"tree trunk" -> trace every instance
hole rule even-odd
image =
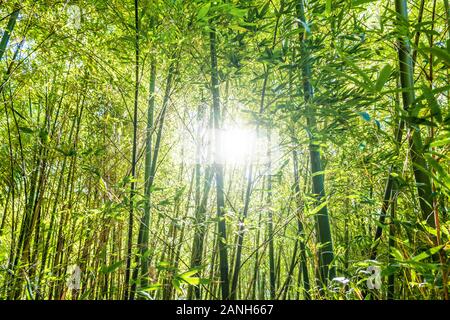
[[[320,152],[320,145],[315,139],[315,134],[317,127],[315,115],[315,111],[313,107],[313,88],[311,84],[311,58],[308,46],[307,31],[301,32],[301,45],[300,50],[304,100],[306,105],[307,113],[307,125],[309,129],[309,134],[310,142],[309,146],[312,180],[312,189],[313,193],[316,197],[316,206],[321,206],[320,210],[315,214],[316,222],[316,234],[319,247],[318,251],[319,255],[319,265],[320,281],[324,284],[335,277],[335,269],[332,264],[334,259],[333,248],[327,205],[323,204],[325,196],[324,177]],[[305,15],[305,10],[303,0],[299,0],[297,4],[297,12],[299,20],[304,24],[308,25]],[[303,28],[302,23],[298,27]]]
[[[124,289],[124,294],[123,298],[133,300],[136,286],[135,282],[134,280],[130,287],[130,279],[132,255],[133,235],[133,229],[134,201],[136,180],[137,144],[138,109],[139,87],[139,21],[138,0],[134,0],[135,18],[135,81],[134,102],[133,125],[132,157],[131,158],[131,185],[130,189],[128,230],[127,247],[126,265]]]
[[[216,179],[217,216],[218,220],[218,239],[221,286],[222,299],[229,299],[229,282],[228,278],[229,268],[228,264],[227,241],[225,214],[224,181],[223,165],[221,153],[221,145],[220,104],[219,85],[217,59],[216,48],[216,32],[214,27],[211,27],[210,36],[211,79],[211,91],[213,99],[213,105],[215,141],[214,168]]]

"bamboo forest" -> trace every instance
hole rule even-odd
[[[0,0],[0,300],[448,300],[450,279],[450,9],[448,0]]]

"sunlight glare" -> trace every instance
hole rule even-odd
[[[226,128],[222,130],[221,137],[221,153],[220,157],[224,163],[229,164],[241,165],[249,161],[250,157],[256,150],[257,139],[255,131],[246,128],[232,127],[230,128]]]

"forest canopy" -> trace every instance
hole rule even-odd
[[[450,234],[449,206],[450,184],[450,10],[448,0],[81,0],[0,0],[0,300],[227,299],[295,300],[448,299]]]

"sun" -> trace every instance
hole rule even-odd
[[[257,141],[256,132],[250,128],[238,127],[226,127],[221,130],[221,137],[220,158],[225,164],[238,165],[243,165],[252,160],[257,148]]]
[[[256,127],[234,124],[232,125],[224,125],[220,130],[213,129],[200,125],[192,130],[181,129],[177,135],[182,142],[180,144],[181,147],[174,150],[172,154],[174,161],[181,162],[186,162],[190,164],[211,165],[216,161],[222,165],[231,166],[245,166],[251,163],[257,165],[262,163],[266,160],[267,140],[262,129],[258,131]]]

